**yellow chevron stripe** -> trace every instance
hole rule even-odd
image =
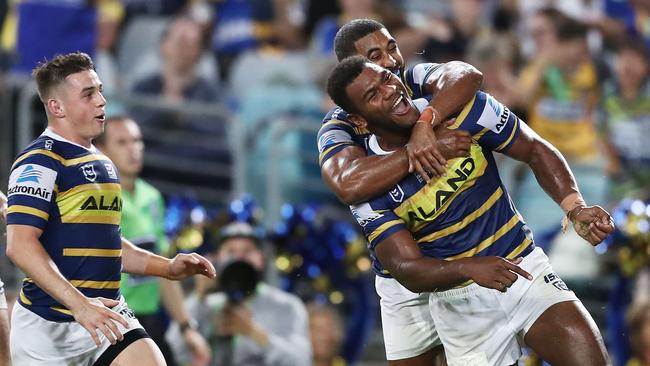
[[[476,97],[475,95],[470,102],[466,104],[456,119],[456,120],[453,125],[452,125],[447,128],[453,129],[457,129],[463,122],[467,116],[474,105]]]
[[[120,257],[122,253],[122,249],[106,249],[84,248],[63,248],[63,256],[76,256],[85,257],[89,256],[98,257]]]
[[[64,308],[56,307],[50,307],[50,309],[60,312],[67,315],[72,315],[72,312],[69,310]]]
[[[33,215],[43,219],[47,221],[49,218],[49,213],[32,207],[21,205],[10,205],[7,211],[8,214],[15,213],[20,213]]]
[[[120,281],[103,281],[81,280],[70,280],[70,283],[75,287],[87,288],[100,289],[118,289],[120,285]]]
[[[322,161],[326,155],[334,149],[344,144],[350,144],[346,142],[341,142],[332,146],[323,152],[319,155],[319,161],[323,162]]]
[[[57,201],[62,200],[70,196],[83,192],[90,191],[101,192],[103,193],[108,191],[113,192],[121,192],[121,185],[118,183],[89,183],[87,184],[78,185],[66,191],[60,192],[57,196]]]
[[[512,251],[505,257],[509,259],[513,259],[515,258],[522,252],[531,244],[532,244],[532,241],[526,238]]]
[[[430,242],[457,232],[468,226],[472,222],[481,216],[491,208],[494,204],[504,194],[500,186],[480,207],[470,214],[463,218],[463,220],[442,230],[434,232],[418,240],[418,243]]]
[[[519,221],[519,217],[516,213],[512,218],[491,236],[485,239],[478,245],[464,252],[454,256],[448,257],[447,260],[454,260],[462,258],[471,257],[477,253],[485,249],[491,245],[495,242],[501,237],[513,228]]]
[[[371,233],[368,237],[368,242],[372,242],[379,236],[384,232],[390,228],[403,222],[399,220],[391,220],[381,225]]]
[[[104,160],[110,161],[109,157],[99,154],[91,154],[78,158],[70,159],[66,159],[59,155],[51,151],[42,149],[36,149],[28,152],[21,156],[16,160],[12,166],[12,169],[20,162],[30,156],[38,154],[45,155],[53,159],[58,161],[65,166],[70,166],[74,165],[93,161]]]
[[[489,131],[489,129],[487,128],[483,128],[481,131],[476,134],[472,136],[472,141],[476,143],[482,138],[485,133]]]
[[[22,302],[27,305],[32,305],[32,302],[27,298],[22,289],[21,288],[19,295]]]

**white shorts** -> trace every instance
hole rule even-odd
[[[446,352],[448,366],[502,366],[515,364],[521,355],[520,341],[545,310],[557,303],[568,301],[579,301],[575,295],[553,271],[547,257],[540,248],[536,248],[525,257],[519,266],[534,276],[532,282],[521,277],[504,293],[472,284],[463,288],[450,290],[438,293],[432,293],[430,297],[430,308]]]
[[[420,294],[414,293],[405,288],[396,279],[376,276],[375,286],[377,293],[380,297],[380,303],[383,333],[387,360],[398,360],[417,356],[422,354],[436,346],[441,344],[429,310],[429,293]]]
[[[13,366],[39,366],[52,365],[89,366],[94,364],[111,345],[109,340],[99,331],[101,345],[98,347],[86,329],[76,322],[56,322],[45,320],[38,315],[27,309],[17,302],[13,309],[11,320],[10,343],[12,362]],[[111,310],[120,314],[128,321],[129,328],[125,329],[120,323],[115,323],[125,337],[124,342],[132,342],[142,337],[144,330],[122,297],[120,303]],[[127,338],[127,332],[131,332],[132,336]]]

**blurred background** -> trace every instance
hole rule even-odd
[[[16,154],[45,129],[47,121],[29,72],[39,62],[56,54],[80,50],[91,55],[104,86],[108,116],[130,115],[141,127],[145,145],[143,178],[163,193],[165,200],[164,228],[174,251],[209,253],[225,223],[244,220],[260,231],[266,260],[265,281],[298,296],[310,308],[314,357],[323,357],[319,365],[385,365],[377,299],[364,240],[347,210],[324,185],[320,177],[316,137],[323,116],[333,105],[324,91],[324,82],[335,61],[332,44],[338,27],[351,19],[368,17],[381,21],[396,39],[407,64],[463,60],[477,67],[484,75],[483,89],[511,108],[535,130],[561,150],[569,162],[588,204],[598,204],[612,211],[618,230],[608,241],[594,249],[571,232],[560,234],[561,209],[540,189],[530,171],[514,161],[499,158],[500,170],[513,200],[535,234],[536,243],[546,250],[556,271],[584,302],[600,327],[616,365],[650,365],[650,142],[650,84],[649,80],[650,0],[213,0],[1,0],[0,5],[0,190],[6,191],[9,169]],[[22,278],[6,258],[2,242],[0,275],[14,297]],[[187,283],[186,291],[195,291],[195,284]],[[318,322],[318,315],[334,319]]]

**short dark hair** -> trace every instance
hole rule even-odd
[[[100,135],[93,139],[93,144],[98,145],[105,145],[106,141],[106,136],[109,124],[113,124],[113,123],[131,120],[133,120],[132,118],[126,115],[115,115],[117,116],[112,116],[106,119],[104,125],[104,130]]]
[[[356,54],[355,42],[369,34],[385,28],[383,24],[371,19],[355,19],[342,26],[337,33],[334,40],[334,48],[338,62]]]
[[[347,86],[360,75],[363,70],[365,64],[369,62],[364,56],[353,56],[345,59],[338,64],[331,72],[327,81],[327,90],[330,97],[334,102],[348,112],[358,112],[358,110],[351,101],[346,91]]]
[[[589,29],[587,25],[581,21],[567,16],[562,20],[558,24],[557,33],[559,42],[566,41],[586,40],[587,34]]]
[[[50,90],[65,80],[66,77],[75,73],[88,70],[95,70],[93,62],[88,54],[81,52],[76,52],[63,55],[57,55],[49,61],[40,64],[32,70],[32,74],[37,84],[39,95],[44,104],[46,103]]]

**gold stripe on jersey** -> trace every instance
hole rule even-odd
[[[56,202],[60,212],[62,223],[84,223],[107,224],[119,225],[121,218],[122,201],[121,196],[121,188],[119,184],[111,183],[91,183],[77,186],[67,191],[60,193],[57,197]]]
[[[349,143],[347,142],[339,142],[330,147],[326,150],[322,152],[319,156],[319,162],[323,162],[322,161],[327,154],[328,154],[334,149],[341,146],[342,145],[349,145]]]
[[[498,187],[495,191],[480,207],[470,214],[464,217],[463,220],[442,230],[437,231],[430,234],[419,239],[417,243],[427,243],[455,233],[463,229],[475,220],[491,209],[491,208],[498,199],[502,197],[503,191],[501,187]]]
[[[120,286],[120,281],[104,281],[82,280],[71,280],[69,281],[74,287],[81,288],[104,289],[118,289]]]
[[[72,312],[69,310],[64,308],[56,307],[50,307],[50,309],[60,312],[64,314],[72,316]]]
[[[21,213],[36,216],[43,219],[47,221],[49,218],[49,213],[32,207],[20,205],[10,205],[7,211],[7,214],[16,213]]]
[[[21,289],[19,295],[22,302],[26,305],[32,305],[32,302],[28,299],[24,293],[23,289]]]
[[[484,240],[476,246],[462,253],[446,258],[448,260],[456,260],[462,258],[471,257],[482,251],[490,246],[494,243],[500,238],[508,232],[520,222],[519,217],[516,213],[509,221],[500,228],[492,235]]]
[[[487,128],[483,128],[481,131],[472,136],[472,140],[474,143],[478,143],[478,141],[482,138],[484,134],[488,132],[490,130]]]
[[[474,105],[476,99],[475,95],[470,102],[466,104],[459,114],[456,118],[456,120],[451,126],[447,127],[451,129],[456,129],[462,124]]]
[[[515,132],[518,130],[519,126],[519,119],[515,117],[515,121],[514,124],[515,124],[512,129],[510,136],[509,135],[508,139],[495,149],[497,151],[499,151],[506,147],[511,141],[515,135]]]
[[[82,157],[70,159],[66,159],[59,155],[51,151],[42,149],[35,149],[37,150],[32,150],[24,154],[17,159],[12,166],[12,169],[20,162],[30,156],[38,154],[45,155],[53,159],[58,161],[65,166],[70,166],[93,161],[104,160],[110,161],[110,159],[104,155],[91,153],[88,155]]]
[[[63,248],[63,256],[75,256],[86,257],[90,256],[95,257],[121,257],[122,251],[121,249],[106,249],[84,248]]]
[[[525,238],[521,243],[506,256],[507,259],[513,259],[515,258],[522,252],[532,244],[532,243],[531,239]]]
[[[372,243],[374,240],[384,232],[394,226],[403,223],[402,221],[398,220],[392,220],[382,224],[369,235],[368,236],[368,241]]]
[[[447,176],[433,180],[398,206],[394,212],[408,224],[409,230],[415,233],[430,222],[434,220],[445,211],[459,194],[474,185],[477,179],[483,175],[488,165],[480,145],[472,144],[470,150],[470,157],[464,158],[457,158],[449,161],[450,166],[447,170]]]

